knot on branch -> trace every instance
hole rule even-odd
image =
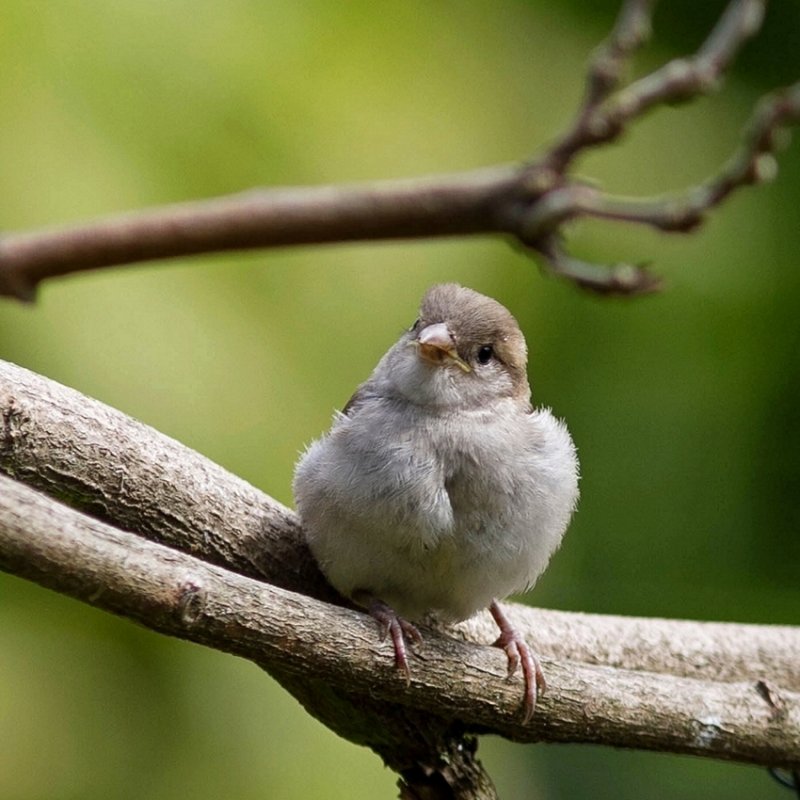
[[[193,578],[187,578],[181,582],[178,591],[178,601],[177,606],[180,619],[185,625],[191,626],[197,623],[202,617],[205,611],[206,601],[205,591],[202,582]]]

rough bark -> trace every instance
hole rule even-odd
[[[278,674],[290,687],[307,684],[310,675],[336,707],[340,698],[377,700],[407,723],[401,711],[410,708],[417,738],[426,739],[422,763],[445,743],[429,739],[431,730],[491,731],[518,741],[587,742],[692,754],[788,768],[800,768],[800,694],[757,682],[728,683],[551,660],[543,662],[552,686],[529,724],[521,722],[521,680],[506,680],[505,656],[494,648],[458,641],[434,631],[427,631],[422,654],[408,685],[394,667],[389,645],[378,643],[374,623],[368,616],[265,584],[123,531],[68,508],[34,490],[4,476],[0,478],[0,565],[3,569],[141,623],[157,631],[190,640],[249,659]],[[372,725],[358,735],[372,747],[376,746]]]
[[[442,635],[429,630],[408,690],[395,674],[387,648],[379,644],[374,621],[345,606],[325,582],[309,555],[296,515],[271,498],[168,437],[70,389],[14,365],[0,362],[0,470],[16,479],[0,486],[1,567],[162,631],[247,657],[264,666],[317,717],[346,738],[371,747],[404,778],[407,797],[492,797],[491,782],[476,759],[467,732],[493,731],[521,741],[588,741],[793,766],[799,759],[795,718],[800,680],[800,628],[624,618],[512,607],[509,612],[543,657],[551,688],[530,727],[519,723],[520,686],[504,679],[503,654],[486,647],[497,634],[488,615],[479,616]],[[83,510],[74,511],[41,493]]]
[[[328,602],[345,603],[327,584],[308,551],[297,516],[282,504],[178,442],[93,399],[13,364],[0,361],[0,471],[109,523],[248,576]],[[794,627],[647,619],[561,612],[515,605],[511,611],[515,624],[531,638],[541,655],[629,669],[671,673],[678,676],[737,681],[765,679],[800,692],[800,644]],[[470,641],[491,642],[497,631],[488,612],[456,627],[455,634]]]

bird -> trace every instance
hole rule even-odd
[[[383,639],[391,635],[396,666],[410,679],[408,653],[423,643],[417,624],[433,619],[448,624],[467,619],[487,607],[501,632],[494,645],[506,651],[509,679],[521,664],[524,683],[523,722],[529,722],[546,684],[537,655],[507,618],[499,601],[533,587],[561,542],[577,504],[579,471],[576,449],[566,425],[546,407],[533,407],[527,371],[527,342],[514,316],[500,302],[457,283],[432,285],[422,298],[417,319],[383,356],[368,379],[360,385],[341,412],[336,412],[329,431],[306,448],[296,465],[292,489],[310,550],[331,586],[378,621]]]

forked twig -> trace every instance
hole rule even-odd
[[[529,245],[544,257],[551,271],[584,287],[606,294],[641,294],[659,289],[661,282],[640,265],[620,264],[608,267],[588,263],[567,254],[559,231],[564,222],[586,216],[646,225],[665,232],[689,232],[703,222],[706,213],[740,187],[769,180],[777,173],[776,151],[786,138],[780,135],[781,126],[800,123],[800,82],[763,98],[745,129],[741,146],[718,173],[700,184],[673,195],[633,198],[616,196],[567,177],[567,170],[581,152],[618,139],[631,123],[656,106],[686,101],[718,89],[725,72],[745,42],[757,32],[763,20],[765,0],[732,0],[695,55],[671,60],[661,68],[621,88],[623,73],[633,52],[648,38],[653,5],[652,0],[629,0],[623,6],[615,26],[607,41],[599,48],[589,68],[584,101],[571,128],[547,153],[529,166],[534,180],[541,182],[542,173],[549,174],[550,191],[531,206],[523,223],[523,234]]]
[[[776,173],[776,153],[785,139],[781,129],[800,122],[800,82],[761,99],[737,151],[719,171],[700,184],[673,195],[635,198],[619,197],[592,186],[570,172],[578,155],[618,139],[642,116],[657,106],[685,101],[715,90],[744,43],[760,29],[766,0],[732,0],[704,42],[693,55],[675,58],[651,73],[630,82],[624,80],[634,54],[649,38],[655,0],[625,0],[611,33],[590,59],[583,100],[568,130],[540,156],[523,164],[421,179],[348,186],[257,190],[210,200],[156,208],[59,229],[4,234],[0,242],[0,293],[31,301],[41,280],[84,270],[221,251],[336,242],[492,234],[505,234],[541,256],[550,272],[591,290],[608,294],[637,294],[656,290],[661,283],[642,266],[623,264],[607,266],[585,262],[566,254],[564,228],[567,221],[590,216],[648,226],[664,231],[687,233],[703,222],[705,215],[740,187],[770,179]]]

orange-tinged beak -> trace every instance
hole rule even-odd
[[[410,343],[417,347],[419,356],[430,363],[438,365],[444,365],[453,362],[465,372],[471,372],[471,367],[458,354],[452,337],[445,323],[437,323],[428,326],[422,330],[416,340]]]

